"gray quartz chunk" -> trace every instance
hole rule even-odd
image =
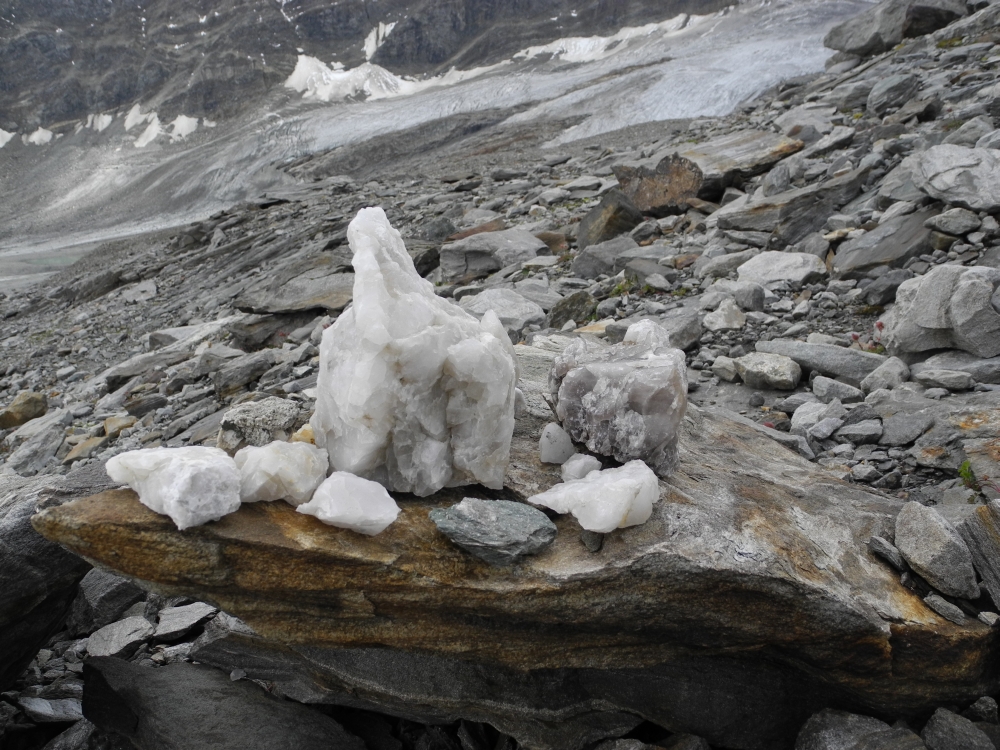
[[[550,545],[556,536],[556,527],[543,512],[526,504],[503,500],[488,500],[465,498],[458,504],[449,508],[441,508],[430,511],[430,517],[440,531],[458,546],[492,565],[501,566],[513,564],[521,557],[538,553]]]
[[[929,583],[944,594],[969,599],[979,598],[979,590],[969,549],[953,526],[934,509],[912,501],[904,505],[896,520],[895,537],[896,546],[911,567]]]
[[[582,338],[575,341],[556,358],[548,380],[557,418],[574,442],[584,443],[594,453],[613,457],[622,463],[640,458],[661,477],[666,478],[677,465],[679,428],[687,406],[687,381],[684,354],[671,345],[672,337],[654,321],[644,320],[629,326],[622,343],[609,347]]]

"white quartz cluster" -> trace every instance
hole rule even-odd
[[[656,474],[641,460],[633,460],[618,468],[591,471],[583,479],[573,479],[554,486],[546,491],[528,498],[529,503],[546,507],[558,513],[571,513],[585,530],[605,533],[621,528],[643,524],[651,517],[653,504],[659,500],[659,486]]]
[[[516,366],[512,344],[496,315],[488,311],[480,322],[448,300],[437,297],[431,284],[418,276],[401,238],[379,207],[361,210],[348,229],[355,273],[353,305],[323,334],[317,406],[311,421],[317,444],[328,451],[332,468],[374,480],[389,489],[426,496],[446,486],[480,483],[490,488],[502,488],[514,425]]]
[[[620,462],[642,459],[660,476],[667,477],[676,467],[679,430],[687,405],[687,382],[684,352],[671,346],[668,333],[655,322],[646,320],[630,326],[622,343],[609,347],[602,343],[582,338],[570,345],[555,361],[550,377],[550,386],[556,406],[556,415],[571,438],[586,445],[592,452],[613,457]]]
[[[346,472],[335,472],[318,487],[310,502],[298,506],[298,512],[314,516],[325,523],[369,535],[378,534],[395,521],[400,511],[396,503],[381,485]]]
[[[326,478],[329,464],[326,452],[309,443],[275,441],[261,447],[249,446],[238,451],[234,458],[241,475],[240,493],[242,502],[252,502],[284,500],[295,507],[309,501],[315,491]]]
[[[113,480],[129,486],[138,493],[140,502],[157,513],[168,515],[180,530],[216,520],[237,510],[240,505],[240,473],[233,459],[220,449],[208,447],[185,447],[181,448],[158,448],[130,451],[113,457],[106,463],[106,471]]]

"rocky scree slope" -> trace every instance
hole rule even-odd
[[[0,623],[30,615],[46,626],[18,631],[12,671],[33,659],[1,698],[8,734],[30,747],[64,729],[71,747],[128,736],[138,746],[203,737],[194,720],[148,730],[134,722],[157,698],[134,693],[129,670],[160,669],[158,700],[202,678],[178,663],[194,660],[319,710],[372,745],[387,734],[399,745],[581,747],[604,740],[675,747],[996,747],[997,504],[998,448],[1000,201],[992,197],[1000,8],[992,6],[876,57],[837,59],[826,75],[786,83],[726,117],[617,134],[523,161],[470,139],[452,149],[446,167],[364,182],[330,172],[337,159],[306,158],[288,170],[309,180],[174,232],[113,244],[42,286],[3,299],[3,454],[5,523],[25,536],[28,515],[45,535],[159,593],[95,569],[70,606],[64,588],[84,572],[72,559],[34,579],[30,601]],[[291,434],[311,413],[320,333],[350,301],[351,279],[344,229],[358,207],[385,206],[423,275],[474,315],[493,308],[517,344],[527,409],[519,416],[505,496],[516,500],[556,480],[534,452],[548,411],[548,373],[556,353],[580,336],[615,342],[636,319],[654,319],[687,354],[693,409],[683,433],[681,470],[662,489],[653,525],[593,539],[562,519],[554,548],[514,573],[493,571],[432,535],[425,510],[460,498],[407,499],[400,528],[364,549],[277,506],[247,509],[195,533],[178,534],[121,490],[77,500],[108,488],[101,463],[115,453],[144,446],[198,444],[237,446],[254,439],[230,408],[256,409],[269,438]],[[583,605],[550,641],[547,628],[567,618],[574,574],[600,582],[605,615]],[[617,611],[649,617],[649,603],[666,597],[673,603],[653,624],[633,630],[610,615]],[[275,581],[291,560],[304,571],[283,589],[242,583],[249,571]],[[385,551],[412,566],[413,578],[374,585],[393,566]],[[307,581],[318,554],[331,564],[323,596]],[[428,620],[426,580],[438,581],[433,621]],[[350,572],[360,559],[374,571],[359,581]],[[636,597],[622,599],[622,579],[636,581]],[[515,583],[525,597],[504,597]]]

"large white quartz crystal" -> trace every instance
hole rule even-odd
[[[157,513],[168,515],[181,530],[216,520],[240,508],[240,473],[233,459],[220,449],[208,447],[182,447],[178,448],[156,448],[131,451],[113,457],[106,463],[106,471],[112,480],[128,485],[139,494],[140,502]]]
[[[326,477],[329,469],[329,463],[326,451],[306,442],[289,442],[275,441],[261,447],[249,446],[238,451],[234,458],[241,475],[240,495],[242,502],[272,501],[282,499],[294,506],[307,502]]]
[[[443,487],[479,483],[491,488],[501,489],[508,462],[514,422],[516,367],[513,346],[495,314],[488,310],[480,322],[448,300],[438,297],[429,282],[419,277],[399,235],[379,207],[362,209],[347,229],[355,271],[353,305],[323,334],[316,410],[311,420],[317,444],[328,451],[332,468],[377,481],[390,490],[429,495]]]
[[[310,501],[297,507],[298,512],[314,516],[324,523],[369,535],[376,535],[394,522],[401,510],[381,484],[359,477],[347,472],[334,472],[318,488]]]
[[[558,513],[571,513],[585,530],[604,533],[620,528],[638,525],[646,522],[652,513],[652,505],[659,500],[659,488],[657,476],[642,460],[633,460],[618,468],[590,472],[583,478],[558,484],[546,491],[528,498],[529,503],[546,507]]]
[[[550,375],[550,387],[556,406],[556,416],[574,441],[585,443],[593,453],[610,456],[622,462],[640,458],[651,466],[659,476],[666,477],[676,468],[678,435],[687,404],[687,382],[684,352],[670,346],[669,333],[653,321],[646,320],[630,325],[622,343],[609,347],[582,337],[570,345],[556,359]]]

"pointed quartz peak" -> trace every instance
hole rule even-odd
[[[500,489],[507,467],[514,422],[516,364],[512,344],[495,314],[488,312],[480,322],[453,303],[437,296],[431,284],[418,276],[400,236],[379,207],[361,210],[348,229],[355,271],[353,306],[325,331],[321,345],[317,408],[311,421],[318,445],[329,452],[331,468],[382,483],[387,489],[426,496],[444,487],[477,483]]]

